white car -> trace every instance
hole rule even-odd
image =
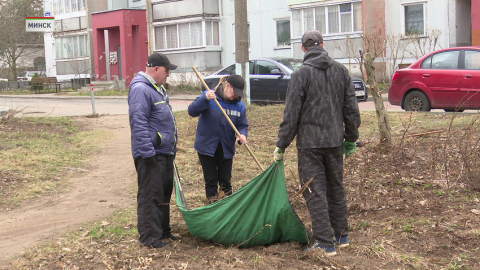
[[[25,72],[21,72],[17,77],[17,80],[20,81],[31,81],[32,77],[36,74],[37,74],[41,77],[45,77],[45,71],[23,71]]]

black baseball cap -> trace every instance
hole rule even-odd
[[[153,53],[153,54],[149,56],[147,62],[146,66],[148,67],[163,66],[170,70],[174,70],[178,67],[175,65],[171,64],[169,60],[164,54],[160,53]]]
[[[312,30],[314,29],[306,31],[302,37],[302,43],[303,47],[309,47],[319,45],[323,43],[323,37],[321,33],[317,30]]]
[[[238,97],[243,97],[243,90],[245,85],[245,81],[244,80],[241,76],[234,74],[228,76],[227,81],[230,85],[232,85],[235,95],[240,96]]]

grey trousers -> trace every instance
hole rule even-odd
[[[303,194],[311,217],[313,234],[316,241],[325,247],[334,247],[333,240],[334,235],[339,236],[348,235],[348,231],[346,195],[343,185],[343,163],[342,146],[333,148],[301,149],[298,150],[298,168],[300,179],[302,186],[312,178],[313,180]]]

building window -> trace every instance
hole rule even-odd
[[[154,27],[155,37],[155,50],[174,49],[190,48],[194,47],[215,46],[219,46],[219,32],[218,21],[200,21],[196,22],[184,23],[161,26]]]
[[[206,44],[206,46],[210,46],[219,45],[219,26],[218,22],[214,21],[205,21]]]
[[[340,10],[340,16],[341,28],[341,32],[352,32],[352,27],[353,27],[352,23],[353,19],[352,6],[351,4],[341,4],[340,6],[339,4]]]
[[[308,8],[292,10],[292,24],[293,38],[300,38],[306,30],[316,29],[325,35],[333,34],[359,32],[362,31],[362,2],[356,1],[348,3],[332,5],[326,5]]]
[[[405,35],[423,35],[424,33],[424,5],[423,3],[421,4],[409,5],[405,5],[404,7],[405,29]]]
[[[56,15],[63,14],[85,10],[85,0],[52,0],[53,14]]]
[[[65,59],[83,57],[88,57],[88,40],[87,35],[78,35],[72,36],[55,37],[55,43],[56,59]]]
[[[277,47],[290,46],[291,42],[290,41],[291,37],[290,36],[290,21],[289,19],[287,20],[277,20],[276,23],[276,29]]]

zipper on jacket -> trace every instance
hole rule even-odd
[[[177,130],[176,121],[174,114],[170,107],[171,106],[167,106],[171,114],[173,122],[174,122],[175,131],[174,138],[174,142],[173,146],[171,150],[171,153],[174,154],[173,152],[175,148],[177,141],[177,139],[175,135],[177,134]],[[161,86],[162,88],[165,92],[166,94],[166,90],[162,84]],[[157,91],[159,90],[158,88]],[[164,99],[166,100],[165,97]]]
[[[156,82],[152,82],[148,77],[141,73],[149,82],[153,85],[157,92],[161,94],[164,100],[164,101],[159,102],[155,103],[155,105],[163,103],[166,103],[166,99],[165,94],[166,96],[166,90],[162,84],[161,87],[163,89],[161,89],[157,86]],[[171,150],[171,154],[174,154],[174,150],[177,142],[177,139],[175,135],[177,135],[177,129],[176,122],[173,111],[172,111],[170,106],[167,106],[171,114],[174,125],[175,131],[174,138],[174,142],[173,146]]]

